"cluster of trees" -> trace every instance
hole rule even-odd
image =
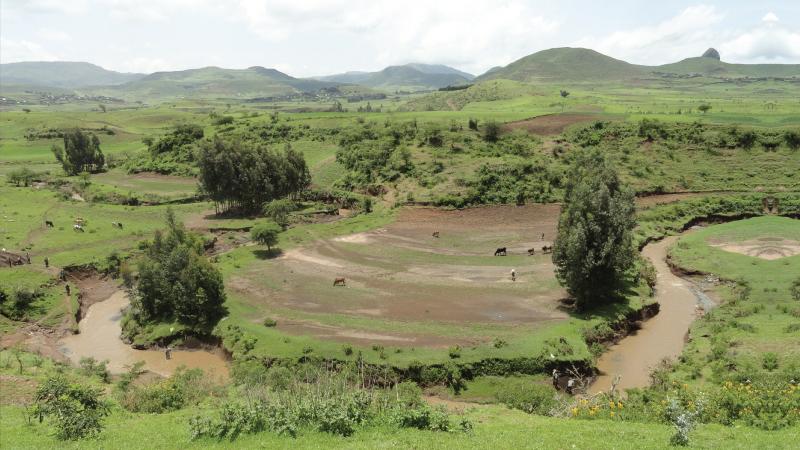
[[[18,169],[13,170],[7,173],[6,177],[8,182],[17,186],[21,185],[27,187],[36,179],[38,175],[33,171],[27,167],[23,167]]]
[[[132,315],[138,324],[157,322],[168,322],[177,321],[200,333],[207,333],[227,313],[224,306],[225,296],[222,274],[203,255],[202,239],[196,235],[186,231],[181,223],[177,222],[173,212],[168,209],[166,220],[167,228],[165,232],[157,231],[153,240],[146,248],[145,256],[138,264],[139,276],[132,302]]]
[[[65,172],[69,175],[75,175],[82,172],[86,172],[93,173],[101,170],[105,164],[105,158],[100,148],[100,144],[99,140],[95,134],[90,132],[84,132],[77,128],[63,131],[63,148],[53,145],[52,151],[56,158],[61,164]]]
[[[564,200],[558,226],[558,234],[554,244],[553,261],[556,266],[557,278],[575,300],[577,307],[583,309],[615,298],[623,287],[627,278],[626,274],[634,265],[637,253],[633,244],[633,230],[636,224],[634,197],[633,192],[622,184],[615,169],[599,150],[587,150],[578,153],[566,178]]]
[[[283,151],[276,151],[264,145],[246,141],[229,140],[216,137],[212,140],[206,140],[201,143],[198,154],[199,177],[202,191],[213,201],[218,212],[235,210],[245,212],[259,211],[265,203],[297,193],[308,188],[311,180],[310,173],[302,154],[294,150],[287,144]]]

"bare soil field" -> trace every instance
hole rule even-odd
[[[323,241],[289,251],[276,258],[237,273],[228,282],[228,287],[259,309],[268,310],[273,318],[276,311],[296,311],[306,315],[370,318],[398,323],[492,324],[533,327],[567,319],[569,315],[560,309],[560,300],[566,295],[556,281],[550,255],[542,253],[541,247],[553,245],[560,206],[552,205],[500,206],[451,211],[428,208],[406,208],[400,212],[396,221],[385,228]],[[467,345],[474,342],[474,338],[392,330],[377,332],[343,324],[285,317],[278,321],[278,328],[288,333],[356,343],[382,343],[394,346],[440,347],[456,344]],[[506,247],[508,256],[493,256],[498,247]],[[333,286],[334,278],[346,278],[346,286]],[[530,248],[537,249],[534,256],[527,255]],[[516,273],[516,281],[510,278],[512,268]]]
[[[788,239],[764,237],[765,238],[754,239],[741,242],[723,242],[712,240],[711,245],[729,252],[737,253],[768,260],[775,260],[800,254],[800,242]]]
[[[556,135],[562,133],[568,126],[580,123],[589,122],[602,119],[602,115],[587,113],[563,113],[561,114],[552,114],[544,115],[525,120],[507,123],[503,126],[504,130],[509,131],[521,129],[534,134],[545,136]]]

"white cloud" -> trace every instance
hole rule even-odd
[[[4,63],[24,61],[48,61],[61,60],[58,55],[47,50],[41,45],[35,42],[24,40],[13,40],[0,38],[0,62]]]
[[[43,28],[39,30],[38,34],[42,39],[50,41],[55,41],[62,42],[69,41],[73,38],[69,34],[59,30]]]
[[[375,53],[375,67],[412,61],[454,64],[471,70],[482,70],[494,65],[507,63],[511,60],[527,54],[540,43],[541,38],[551,34],[558,29],[558,22],[540,16],[528,1],[506,0],[491,2],[408,0],[403,2],[366,0],[315,0],[299,2],[291,0],[239,0],[239,8],[232,8],[239,20],[244,22],[253,33],[272,42],[281,43],[312,33],[322,40],[334,35],[356,37],[365,52]]]
[[[700,5],[688,7],[677,15],[658,24],[625,31],[617,31],[603,38],[584,38],[574,45],[592,48],[602,53],[631,62],[654,65],[677,61],[692,56],[698,56],[708,47],[712,46],[715,38],[713,26],[723,20],[723,15],[712,6]]]
[[[159,58],[135,57],[122,60],[120,63],[111,65],[108,67],[123,72],[146,73],[151,73],[161,71],[174,70],[176,69],[163,59]]]
[[[777,15],[772,12],[768,12],[762,19],[763,22],[771,23],[775,23],[779,21],[779,19]]]
[[[800,57],[800,30],[792,30],[779,26],[773,21],[764,21],[764,24],[732,38],[721,45],[720,50],[723,60],[730,62],[751,63],[796,63]]]

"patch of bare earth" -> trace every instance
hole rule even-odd
[[[712,241],[711,245],[726,251],[763,259],[768,260],[775,260],[800,254],[800,242],[793,240],[777,238],[762,238],[739,242]]]
[[[559,114],[549,114],[519,121],[506,123],[503,127],[504,131],[523,130],[535,134],[543,136],[547,136],[560,134],[568,127],[575,124],[590,122],[604,118],[601,115],[588,113],[561,113]]]

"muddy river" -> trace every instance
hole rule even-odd
[[[591,392],[606,391],[610,389],[615,376],[621,376],[617,390],[645,387],[650,384],[649,375],[654,367],[664,358],[676,359],[684,348],[686,334],[691,324],[697,316],[698,299],[688,282],[673,274],[666,262],[668,248],[680,237],[673,236],[648,245],[643,249],[642,254],[651,260],[657,272],[657,280],[655,300],[660,304],[660,311],[657,315],[642,323],[641,329],[623,339],[602,355],[596,364],[601,374],[590,388]]]
[[[137,350],[126,344],[120,339],[121,327],[121,311],[130,303],[125,291],[117,291],[106,300],[90,306],[86,315],[79,323],[79,334],[67,336],[60,341],[61,346],[60,350],[76,365],[82,357],[93,357],[99,361],[107,360],[109,372],[116,374],[126,372],[128,367],[139,361],[143,361],[147,370],[163,376],[169,376],[179,367],[200,368],[213,377],[228,379],[228,369],[226,360],[221,350],[215,352],[203,350],[172,350],[171,359],[166,359],[164,351],[156,350]]]

